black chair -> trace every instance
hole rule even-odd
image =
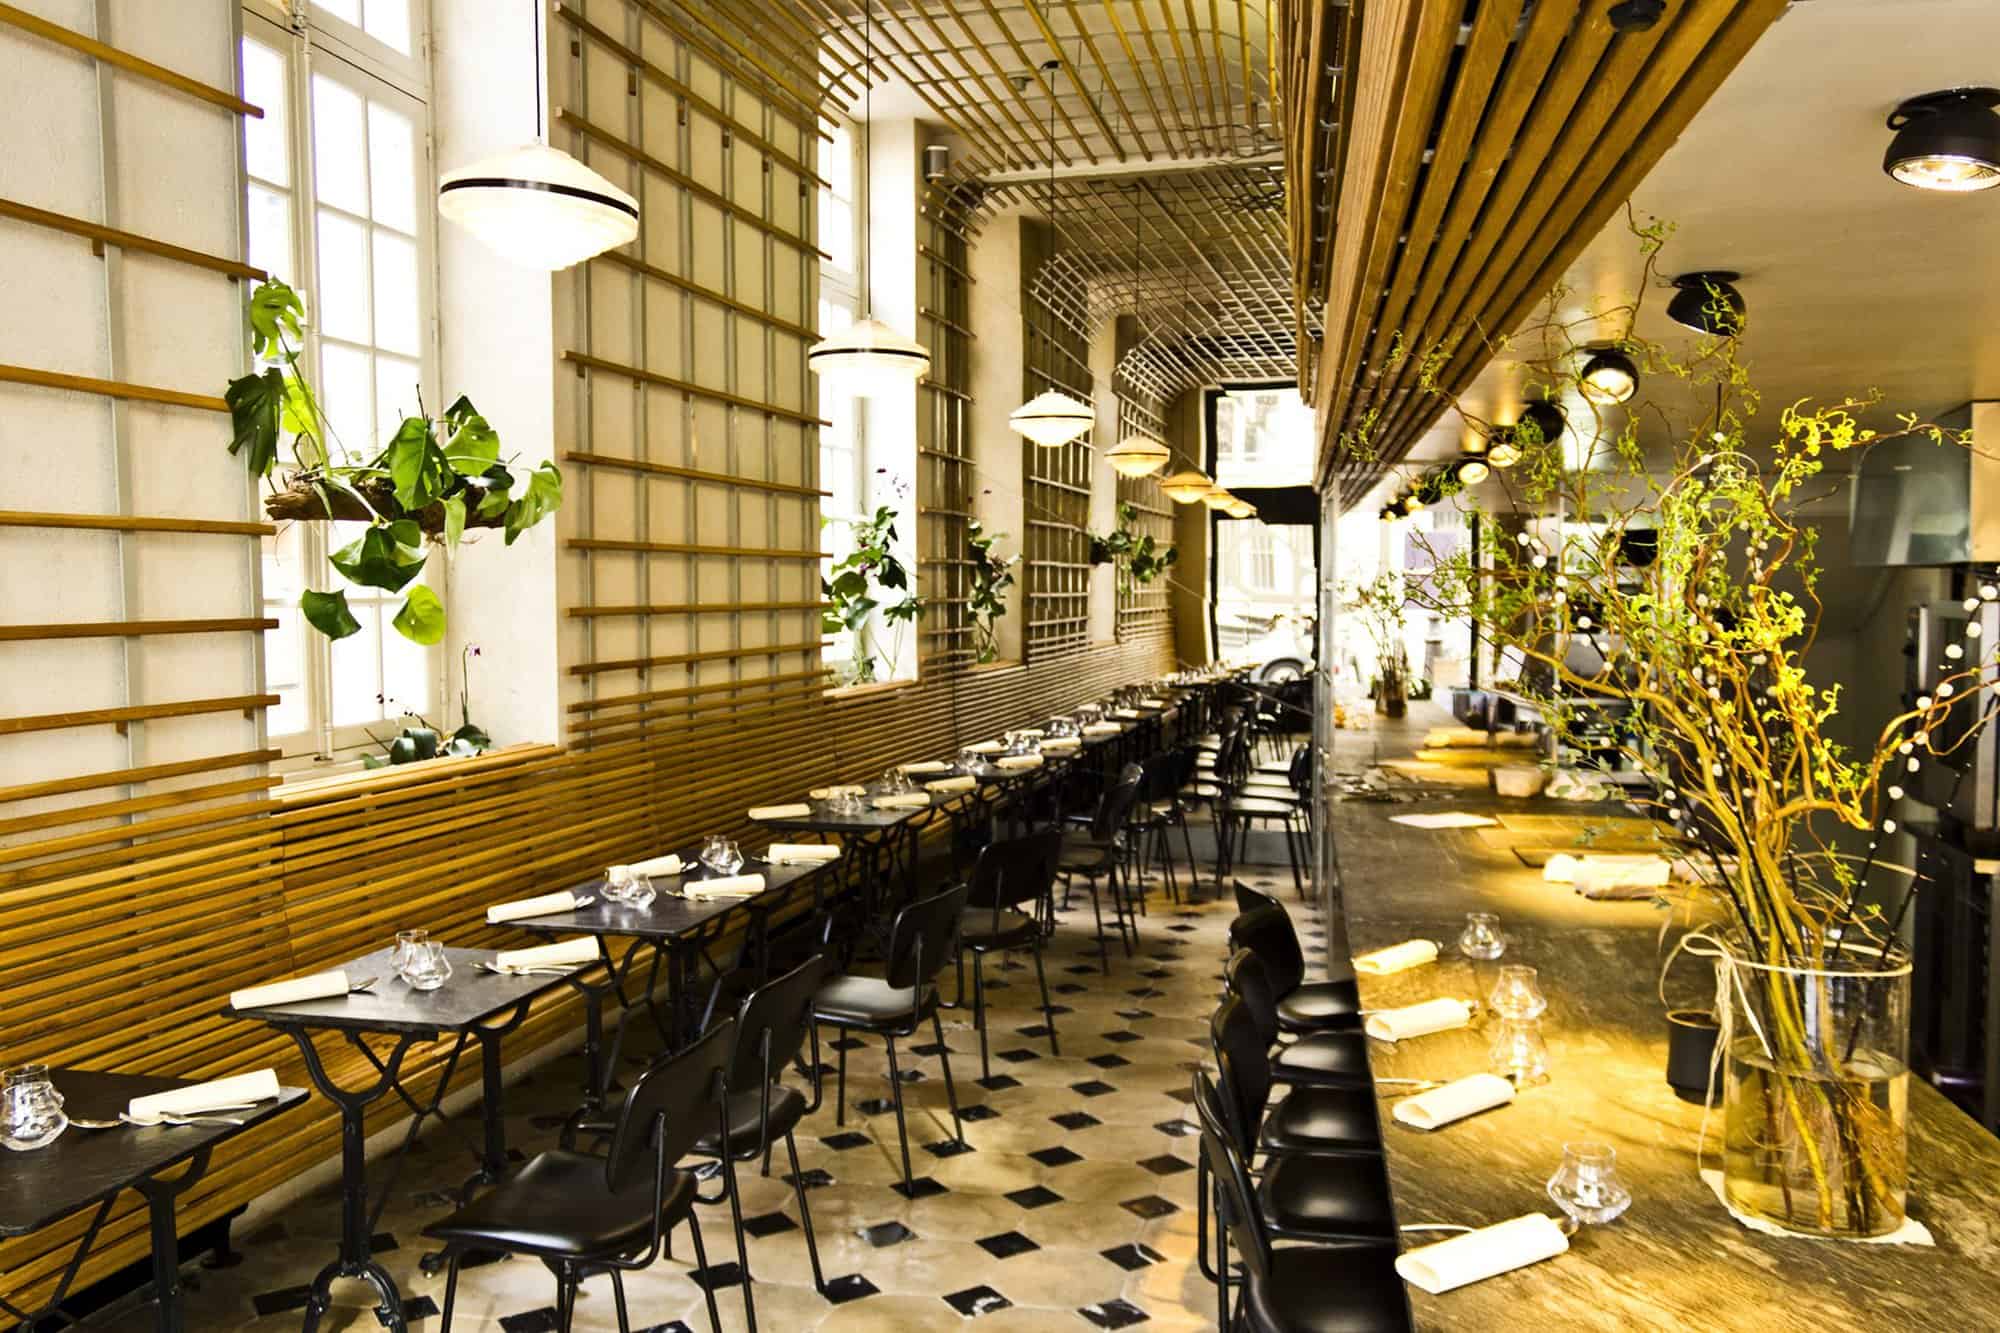
[[[1142,789],[1143,771],[1137,764],[1126,764],[1115,783],[1103,795],[1091,820],[1087,836],[1066,838],[1058,872],[1065,884],[1065,908],[1075,878],[1084,877],[1092,900],[1102,969],[1109,974],[1108,938],[1105,934],[1098,883],[1101,878],[1112,901],[1114,921],[1127,956],[1133,955],[1137,940],[1137,926],[1127,899],[1126,883],[1134,857],[1126,826]]]
[[[1144,761],[1141,799],[1132,826],[1139,837],[1143,871],[1148,865],[1156,863],[1162,868],[1170,902],[1181,902],[1174,860],[1171,834],[1177,828],[1181,833],[1189,870],[1189,901],[1199,896],[1200,879],[1187,818],[1187,807],[1180,796],[1193,766],[1193,753],[1187,749],[1171,749]]]
[[[1231,1148],[1224,1135],[1203,1127],[1201,1152],[1214,1187],[1218,1328],[1237,1333],[1407,1333],[1413,1326],[1403,1282],[1394,1269],[1395,1242],[1360,1240],[1342,1244],[1305,1244],[1275,1248],[1244,1158]],[[1243,1261],[1242,1295],[1231,1311],[1229,1250],[1232,1245]]]
[[[1355,1028],[1361,1025],[1359,990],[1353,979],[1306,982],[1304,954],[1287,910],[1276,904],[1239,914],[1231,923],[1229,934],[1231,952],[1248,948],[1264,962],[1276,1004],[1278,1021],[1283,1031],[1296,1033]]]
[[[1379,1152],[1382,1146],[1381,1127],[1373,1087],[1335,1086],[1296,1087],[1273,1104],[1270,1099],[1274,1083],[1268,1051],[1245,1004],[1233,996],[1226,998],[1211,1019],[1211,1041],[1235,1138],[1249,1151],[1274,1154],[1352,1151]]]
[[[734,1162],[762,1161],[763,1174],[769,1175],[771,1150],[779,1140],[784,1141],[816,1289],[827,1295],[806,1190],[795,1143],[795,1129],[803,1119],[819,1110],[822,1099],[818,1037],[812,1007],[826,969],[825,959],[816,957],[762,986],[745,998],[735,1021],[735,1042],[728,1072],[727,1135],[709,1129],[691,1146],[690,1155]],[[781,1081],[787,1065],[796,1064],[809,1046],[812,1099]],[[748,1326],[754,1333],[756,1325],[748,1249],[739,1241]],[[741,1204],[731,1178],[728,1196],[739,1237],[742,1233]]]
[[[964,995],[964,955],[970,953],[973,960],[973,1022],[979,1036],[982,1077],[991,1076],[985,1001],[984,960],[986,954],[1028,950],[1032,953],[1052,1055],[1060,1055],[1052,1005],[1042,955],[1043,925],[1053,911],[1052,890],[1063,842],[1060,831],[1050,830],[988,844],[973,867],[967,906],[959,924],[958,995]]]
[[[449,1331],[460,1265],[467,1251],[497,1251],[536,1257],[557,1277],[557,1329],[569,1333],[579,1284],[600,1272],[612,1278],[620,1333],[630,1333],[621,1273],[646,1267],[658,1257],[669,1231],[685,1220],[691,1228],[698,1266],[709,1267],[696,1211],[696,1176],[672,1166],[694,1148],[706,1125],[727,1136],[727,1063],[735,1036],[734,1024],[724,1021],[680,1054],[646,1071],[628,1093],[603,1157],[560,1148],[540,1153],[524,1167],[449,1216],[424,1228],[426,1235],[443,1241],[448,1270],[440,1328]],[[713,1291],[704,1287],[710,1323],[720,1333],[720,1319]],[[727,1188],[734,1192],[733,1164],[724,1161]]]
[[[1248,781],[1248,742],[1240,731],[1227,740],[1217,759],[1215,813],[1218,858],[1216,874],[1219,881],[1232,873],[1237,857],[1247,851],[1249,834],[1256,826],[1276,824],[1285,836],[1289,866],[1297,893],[1302,900],[1307,897],[1302,866],[1310,863],[1309,799],[1296,794],[1261,794]],[[1310,748],[1301,746],[1306,773],[1302,790],[1310,791]]]
[[[814,996],[812,1009],[815,1022],[847,1032],[866,1032],[884,1036],[902,1158],[905,1194],[914,1188],[902,1084],[896,1051],[896,1038],[913,1036],[927,1017],[933,1028],[957,1142],[964,1141],[941,1020],[935,978],[951,959],[955,934],[968,897],[968,887],[961,886],[918,901],[901,910],[893,923],[883,979],[844,975],[825,982]],[[846,1106],[847,1043],[839,1044],[836,1124],[843,1124]]]
[[[1237,951],[1226,964],[1224,976],[1229,993],[1241,999],[1255,1023],[1259,1038],[1273,1051],[1271,1070],[1273,1082],[1284,1085],[1322,1087],[1373,1087],[1368,1059],[1366,1035],[1359,1030],[1322,1031],[1305,1035],[1282,1045],[1276,1000],[1263,959],[1247,948]]]

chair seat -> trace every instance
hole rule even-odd
[[[1243,1323],[1254,1333],[1405,1333],[1413,1327],[1402,1280],[1393,1268],[1397,1250],[1391,1245],[1358,1244],[1347,1246],[1292,1246],[1274,1251],[1268,1276],[1250,1284],[1245,1298]]]
[[[1226,817],[1237,818],[1288,818],[1298,813],[1300,807],[1296,801],[1257,797],[1232,799],[1223,812]]]
[[[442,1220],[424,1227],[424,1234],[449,1243],[574,1258],[622,1255],[641,1249],[651,1237],[652,1185],[647,1179],[615,1195],[607,1189],[604,1159],[573,1151],[553,1150],[537,1155],[525,1167]],[[662,1226],[676,1226],[692,1209],[697,1184],[692,1172],[668,1171]]]
[[[1058,865],[1059,874],[1104,874],[1115,864],[1117,849],[1114,844],[1095,842],[1087,837],[1071,835],[1065,837]]]
[[[1276,1082],[1307,1086],[1368,1086],[1372,1082],[1366,1051],[1367,1039],[1360,1031],[1329,1031],[1306,1036],[1293,1043],[1277,1048],[1272,1065],[1272,1075]]]
[[[761,1094],[755,1089],[731,1094],[728,1100],[729,1154],[741,1157],[757,1149],[765,1142],[778,1142],[794,1129],[807,1111],[807,1099],[797,1090],[774,1083],[770,1093],[768,1138],[759,1135],[759,1118],[762,1105]],[[718,1158],[723,1155],[717,1140],[717,1132],[712,1130],[697,1140],[692,1150],[695,1154]]]
[[[1352,1028],[1358,1026],[1360,1004],[1357,986],[1352,980],[1303,983],[1278,1000],[1277,1009],[1280,1026],[1286,1031],[1305,1032],[1329,1028]]]
[[[816,994],[812,1005],[815,1020],[838,1025],[868,1027],[894,1027],[910,1021],[915,1004],[917,1018],[927,1017],[936,1008],[937,996],[934,987],[924,986],[920,1005],[914,987],[895,988],[880,979],[845,975],[827,982]]]
[[[1253,779],[1237,787],[1236,791],[1239,796],[1251,799],[1265,799],[1297,804],[1301,802],[1298,795],[1288,784]]]
[[[996,914],[991,907],[969,907],[961,916],[959,935],[961,942],[967,947],[993,949],[1028,943],[1039,933],[1039,927],[1033,918],[1017,911],[1003,909]]]
[[[1295,1089],[1268,1111],[1259,1140],[1265,1149],[1283,1152],[1310,1152],[1338,1148],[1380,1148],[1381,1132],[1373,1088],[1312,1087]]]
[[[1382,1158],[1359,1154],[1325,1154],[1270,1158],[1259,1187],[1259,1206],[1270,1227],[1293,1238],[1381,1239],[1393,1241],[1399,1232]]]

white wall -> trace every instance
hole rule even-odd
[[[1000,550],[1015,555],[1025,550],[1024,447],[1032,447],[1008,426],[1008,414],[1021,403],[1025,336],[1021,311],[1023,218],[1017,210],[989,218],[969,248],[970,269],[978,280],[969,290],[970,326],[977,336],[971,350],[969,447],[975,470],[973,511],[988,531],[1006,533]],[[1026,577],[1025,568],[1017,565],[1015,585],[1007,592],[1007,612],[997,625],[1000,659],[1017,661],[1022,654]]]
[[[1119,410],[1114,384],[1117,359],[1116,320],[1106,318],[1089,342],[1088,357],[1092,378],[1092,401],[1097,421],[1091,436],[1094,452],[1092,464],[1089,531],[1102,535],[1110,532],[1116,525],[1117,490],[1115,473],[1106,460],[1109,450],[1118,442]],[[1116,638],[1117,565],[1105,564],[1091,570],[1088,632],[1090,643],[1105,643]]]

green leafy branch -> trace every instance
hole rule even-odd
[[[1129,581],[1141,585],[1150,584],[1178,562],[1178,550],[1174,544],[1159,544],[1151,534],[1136,532],[1137,508],[1130,502],[1120,502],[1116,508],[1117,524],[1111,533],[1101,536],[1090,534],[1092,563],[1114,563]]]
[[[920,618],[926,606],[916,593],[911,573],[894,552],[896,511],[887,505],[879,506],[870,518],[857,521],[829,518],[824,525],[847,522],[853,547],[822,579],[822,591],[828,604],[822,611],[823,631],[828,634],[852,632],[855,646],[853,684],[877,680],[877,656],[885,656],[891,670],[900,653],[903,629]],[[896,628],[888,653],[880,653],[873,634],[878,610],[881,623]]]
[[[971,552],[972,576],[968,607],[972,620],[976,660],[981,664],[993,662],[998,657],[997,622],[1005,613],[1005,593],[1015,582],[1014,568],[1021,559],[1019,554],[1003,557],[996,554],[995,545],[1008,534],[987,532],[976,518],[968,521],[968,546]]]

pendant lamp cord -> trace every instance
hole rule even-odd
[[[872,56],[872,0],[863,0],[864,24],[864,71],[863,162],[863,252],[860,279],[864,317],[872,317],[872,86],[874,74]]]
[[[536,124],[536,137],[539,142],[544,139],[546,134],[543,110],[542,76],[543,70],[541,23],[543,0],[531,0],[533,38],[531,48],[532,72],[535,95],[534,101]]]

